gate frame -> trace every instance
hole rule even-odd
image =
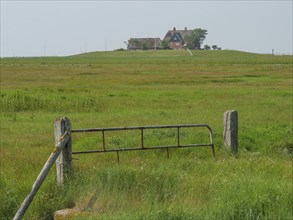
[[[145,126],[137,126],[123,127],[101,128],[76,129],[71,130],[72,133],[98,132],[102,132],[102,148],[104,149],[98,150],[91,150],[72,152],[72,154],[81,154],[98,153],[117,152],[117,160],[119,164],[119,152],[124,151],[150,150],[159,149],[167,149],[167,157],[169,157],[169,149],[179,148],[196,147],[211,147],[212,158],[215,158],[215,154],[212,128],[207,124],[178,124],[176,125],[167,125]],[[126,130],[141,130],[141,147],[127,148],[106,149],[105,138],[105,132],[112,131],[122,131]],[[144,130],[155,129],[165,129],[167,128],[177,128],[177,145],[159,146],[154,146],[144,147]],[[194,127],[204,127],[209,130],[210,144],[180,144],[180,128],[191,128]]]

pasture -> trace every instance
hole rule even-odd
[[[174,124],[205,123],[211,125],[214,131],[216,158],[211,160],[210,149],[204,148],[171,150],[167,160],[165,151],[129,152],[121,153],[118,166],[115,153],[82,155],[75,156],[77,160],[73,161],[75,174],[63,189],[56,187],[56,169],[52,169],[26,214],[24,219],[51,219],[55,210],[71,207],[76,207],[81,211],[71,219],[292,219],[293,214],[292,195],[293,184],[292,161],[293,148],[292,131],[292,56],[275,56],[223,50],[224,51],[193,51],[194,56],[189,56],[188,51],[128,51],[96,52],[64,57],[1,58],[1,138],[0,219],[11,219],[30,190],[34,181],[54,146],[54,119],[61,116],[70,118],[73,128],[115,127]],[[223,148],[223,113],[230,108],[239,112],[239,155],[237,159]],[[94,149],[101,140],[98,135],[90,134],[85,135],[73,134],[73,150]],[[137,139],[133,133],[118,133],[111,136],[108,143],[114,146],[126,147],[130,144],[135,145]],[[150,144],[169,143],[175,134],[170,130],[165,132],[155,131],[146,135]],[[199,130],[197,139],[204,140],[203,134]],[[187,134],[186,141],[193,137]]]

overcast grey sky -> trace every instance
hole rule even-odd
[[[167,31],[174,28],[182,29],[186,27],[190,29],[201,28],[208,30],[208,34],[204,44],[211,45],[215,44],[224,49],[230,49],[261,53],[271,53],[272,49],[278,54],[292,54],[292,0],[258,1],[126,1],[23,1],[1,0],[1,57],[14,56],[61,56],[93,51],[112,50],[126,46],[123,42],[132,37],[158,37],[163,38]]]

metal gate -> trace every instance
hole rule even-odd
[[[124,151],[134,151],[147,150],[162,149],[166,149],[167,153],[167,157],[169,157],[169,149],[179,148],[200,147],[211,147],[211,152],[214,159],[215,155],[213,136],[213,132],[211,128],[208,124],[180,124],[178,125],[169,125],[147,126],[139,126],[123,127],[101,128],[77,129],[72,130],[71,133],[94,132],[101,132],[102,142],[102,149],[98,150],[92,150],[80,151],[72,152],[72,154],[78,154],[99,153],[116,152],[117,156],[117,160],[119,164],[119,152]],[[107,149],[105,134],[109,132],[116,131],[122,131],[124,130],[140,130],[140,137],[141,141],[140,146],[137,147],[125,148]],[[173,128],[177,129],[177,145],[157,146],[145,146],[144,139],[144,130],[155,129],[168,129]],[[197,128],[199,127],[203,127],[208,129],[209,133],[209,143],[200,143],[180,144],[180,128]]]

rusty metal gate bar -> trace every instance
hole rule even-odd
[[[169,149],[176,148],[199,147],[211,147],[212,155],[213,159],[215,156],[215,154],[213,138],[213,132],[211,128],[208,124],[180,124],[178,125],[170,125],[148,126],[139,126],[123,127],[101,128],[78,129],[75,129],[71,131],[72,133],[93,132],[102,132],[102,143],[103,149],[101,150],[92,150],[72,152],[72,154],[78,154],[97,153],[116,152],[117,154],[117,158],[119,164],[119,152],[122,151],[148,150],[161,149],[166,149],[167,151],[167,157],[169,157]],[[141,130],[141,147],[133,148],[122,148],[110,149],[106,149],[105,140],[105,131],[122,131],[124,130]],[[177,128],[177,145],[161,146],[153,146],[145,147],[144,144],[144,140],[143,131],[147,129],[165,129],[168,128]],[[180,142],[180,128],[191,128],[193,127],[205,127],[209,130],[210,142],[209,144],[187,144],[181,145]]]

